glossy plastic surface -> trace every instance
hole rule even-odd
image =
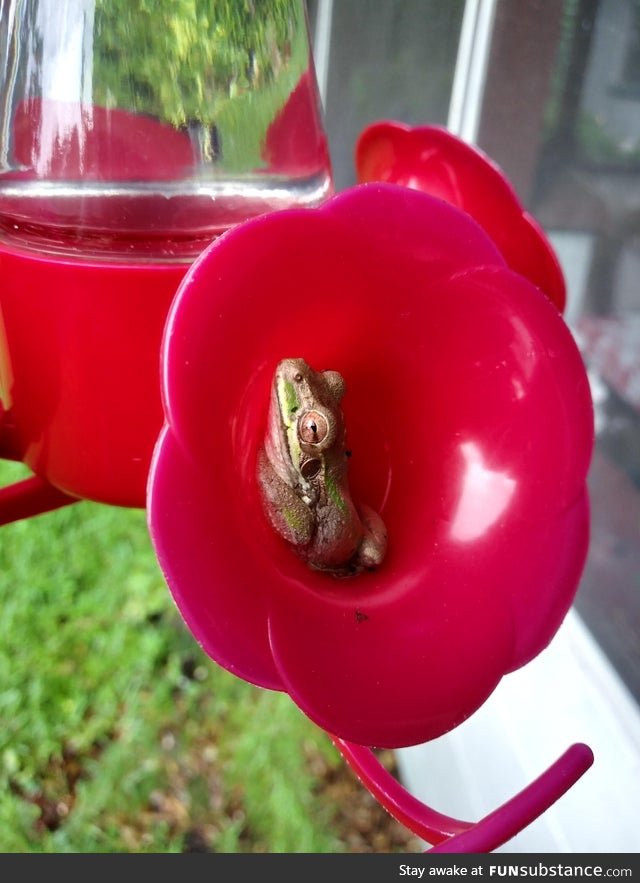
[[[79,501],[79,499],[63,493],[45,480],[37,476],[32,476],[0,489],[0,526],[20,520],[55,510]]]
[[[395,121],[380,121],[363,130],[356,146],[355,159],[359,182],[379,181],[399,184],[424,191],[440,198],[470,214],[492,238],[501,251],[508,265],[540,287],[560,309],[564,310],[566,293],[563,275],[554,251],[536,220],[526,211],[502,170],[483,152],[437,126],[409,126]]]
[[[593,442],[593,415],[588,382],[580,354],[556,306],[527,279],[511,270],[494,242],[470,216],[436,198],[406,187],[370,184],[351,189],[316,209],[278,212],[233,228],[211,246],[188,272],[170,311],[162,352],[166,425],[155,451],[148,492],[149,526],[157,555],[175,599],[195,637],[218,663],[255,684],[286,691],[315,722],[336,736],[362,745],[399,746],[426,741],[455,727],[483,703],[505,673],[524,664],[548,644],[571,603],[584,562],[588,536],[588,504],[584,485]],[[343,404],[347,424],[352,495],[380,511],[389,530],[389,554],[379,571],[343,581],[308,569],[265,522],[255,480],[256,455],[264,433],[270,383],[276,363],[283,357],[304,357],[313,368],[340,370],[348,384]]]
[[[152,451],[163,421],[160,391],[159,353],[165,321],[173,298],[187,268],[183,265],[125,264],[43,256],[0,243],[0,302],[4,326],[0,341],[0,396],[5,410],[0,427],[0,454],[21,460],[57,488],[71,495],[113,504],[142,507],[146,502],[146,483]]]

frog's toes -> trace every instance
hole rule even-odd
[[[358,562],[364,569],[376,569],[384,559],[387,547],[387,530],[379,514],[366,505],[362,505],[357,508],[365,531],[358,552]]]
[[[385,554],[386,548],[381,548],[380,544],[370,536],[365,536],[360,546],[358,556],[358,560],[362,568],[370,570],[374,570],[382,563]]]

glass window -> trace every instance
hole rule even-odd
[[[450,124],[456,117],[450,111],[460,35],[470,14],[486,16],[484,31],[476,27],[477,75],[469,117],[456,131],[485,150],[505,170],[523,201],[550,234],[566,275],[569,296],[566,317],[583,354],[591,381],[596,413],[596,448],[589,480],[592,505],[592,536],[585,572],[565,635],[523,670],[508,676],[487,704],[464,725],[436,742],[399,752],[401,771],[417,794],[446,812],[477,817],[517,791],[566,745],[557,739],[595,739],[596,765],[578,786],[506,851],[632,851],[637,840],[638,793],[629,785],[638,769],[640,677],[640,177],[640,2],[636,0],[470,0],[466,2],[334,0],[325,109],[338,189],[353,183],[352,150],[359,131],[371,120],[395,118],[409,123]]]

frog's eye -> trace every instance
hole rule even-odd
[[[298,383],[302,382],[303,378],[303,376],[300,372],[296,372],[293,379],[297,383]]]
[[[326,439],[329,432],[329,426],[326,417],[316,410],[310,410],[302,414],[298,423],[298,435],[301,442],[307,444],[320,444]]]

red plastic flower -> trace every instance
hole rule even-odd
[[[363,184],[333,198],[318,209],[281,211],[239,225],[211,245],[189,270],[174,302],[165,331],[162,364],[166,424],[155,451],[148,493],[149,526],[158,558],[179,609],[203,649],[224,667],[256,685],[286,691],[311,719],[330,733],[359,744],[394,747],[424,742],[457,726],[486,700],[504,674],[526,663],[549,643],[572,601],[587,549],[588,513],[585,479],[592,449],[593,421],[589,387],[580,354],[556,306],[525,276],[514,272],[493,239],[466,212],[416,190],[389,184]],[[350,482],[353,498],[381,512],[390,536],[387,557],[379,570],[341,581],[309,569],[273,531],[263,513],[256,477],[256,459],[265,431],[271,381],[277,362],[288,357],[305,359],[314,369],[337,369],[347,382],[343,405],[350,449]]]
[[[413,127],[393,121],[381,121],[373,124],[363,131],[357,143],[355,158],[359,182],[381,181],[399,184],[421,190],[441,198],[471,215],[485,230],[499,248],[509,267],[527,277],[544,291],[562,311],[565,305],[566,295],[564,278],[554,251],[536,220],[524,209],[511,185],[499,167],[481,151],[458,138],[443,128],[434,126]]]

